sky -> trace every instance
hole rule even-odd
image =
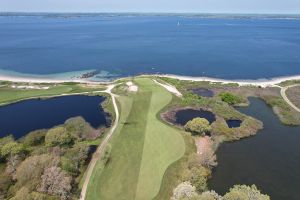
[[[0,12],[79,12],[146,12],[187,13],[257,13],[300,14],[300,0],[0,0]]]

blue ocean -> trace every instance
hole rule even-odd
[[[85,70],[96,70],[101,71],[104,77],[118,77],[149,73],[174,74],[192,76],[205,76],[230,79],[251,79],[268,78],[300,74],[300,20],[296,18],[287,19],[277,18],[249,17],[240,18],[228,17],[214,17],[163,15],[122,15],[103,14],[99,15],[88,15],[78,16],[74,15],[58,16],[52,15],[0,16],[0,69],[22,73],[43,75]]]

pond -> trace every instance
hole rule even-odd
[[[226,122],[229,128],[236,128],[240,127],[240,126],[242,122],[241,120],[233,119],[229,119],[231,120],[226,120]]]
[[[16,139],[21,137],[33,130],[50,128],[54,126],[62,124],[68,119],[72,117],[81,116],[95,128],[102,126],[109,126],[108,114],[104,112],[103,107],[102,109],[101,104],[105,99],[105,97],[97,96],[84,96],[78,95],[76,96],[64,96],[41,100],[37,99],[27,100],[0,107],[0,137],[3,137],[9,134],[13,134]]]
[[[214,92],[213,91],[206,88],[195,88],[191,90],[193,93],[203,97],[212,97],[214,96]]]
[[[262,100],[254,98],[250,98],[250,107],[239,108],[240,111],[263,121],[264,125],[264,129],[259,131],[257,135],[246,139],[231,143],[225,143],[220,146],[217,155],[218,165],[215,169],[212,178],[209,182],[209,188],[217,191],[218,193],[223,194],[231,187],[236,184],[245,184],[249,185],[254,184],[264,193],[269,194],[272,200],[299,200],[300,195],[299,191],[300,185],[300,147],[299,143],[300,139],[300,126],[296,127],[291,127],[283,125],[275,115],[270,107],[267,106]]]
[[[203,110],[199,110],[188,108],[190,109],[185,109],[177,111],[175,115],[175,123],[180,125],[183,126],[189,121],[193,119],[198,117],[207,119],[210,123],[210,124],[214,122],[216,119],[215,115],[211,112]]]

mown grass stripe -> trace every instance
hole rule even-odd
[[[113,142],[112,147],[111,159],[100,177],[102,179],[99,191],[99,199],[108,200],[127,200],[135,198],[135,193],[142,156],[148,112],[152,93],[141,89],[133,98],[133,105],[125,123],[120,131],[117,139]]]
[[[158,194],[164,174],[169,165],[176,161],[182,157],[185,151],[185,144],[182,136],[179,131],[163,123],[157,119],[157,113],[164,107],[172,100],[172,95],[160,86],[156,85],[149,79],[138,79],[138,84],[145,88],[150,88],[153,93],[151,100],[147,119],[148,119],[147,123],[143,153],[142,160],[137,188],[136,193],[136,200],[149,200],[154,198]]]

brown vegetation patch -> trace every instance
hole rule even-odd
[[[289,88],[286,90],[286,94],[288,98],[293,104],[299,108],[300,108],[300,86],[296,86],[294,87]]]
[[[213,143],[212,139],[208,136],[203,136],[205,137],[199,137],[195,138],[195,142],[197,149],[197,154],[199,158],[199,163],[203,166],[209,167],[214,166],[216,166],[216,156],[214,153],[213,147]]]

